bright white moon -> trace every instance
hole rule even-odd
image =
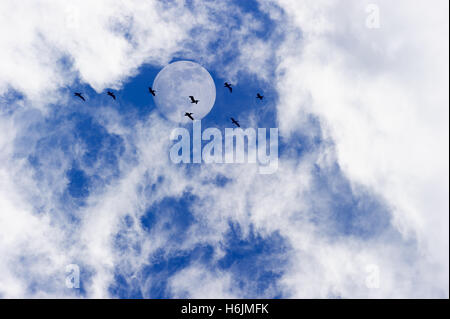
[[[171,121],[185,123],[192,120],[185,116],[185,112],[193,113],[192,116],[195,120],[200,120],[209,113],[214,104],[216,96],[216,90],[214,82],[208,71],[200,65],[196,63],[188,61],[180,61],[169,64],[159,72],[154,81],[152,88],[156,91],[155,102],[161,113]],[[192,103],[189,96],[193,96],[199,102],[196,104]]]

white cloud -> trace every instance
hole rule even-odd
[[[216,247],[212,263],[224,255],[222,244],[230,220],[239,223],[244,237],[248,235],[250,223],[262,237],[278,231],[286,240],[288,265],[280,264],[278,270],[285,273],[279,283],[286,297],[446,297],[448,293],[448,44],[448,28],[447,3],[438,1],[434,6],[417,0],[418,9],[407,2],[381,3],[381,29],[365,28],[365,5],[359,2],[293,1],[284,0],[260,4],[278,23],[275,35],[288,37],[278,46],[255,39],[251,34],[261,26],[257,20],[247,15],[243,25],[234,27],[230,33],[233,40],[214,55],[208,56],[208,41],[232,21],[212,15],[227,7],[223,2],[217,9],[194,2],[194,14],[184,8],[184,1],[177,1],[173,7],[152,1],[106,1],[100,2],[0,2],[1,59],[10,63],[0,63],[0,95],[12,88],[24,94],[28,99],[15,105],[24,112],[2,113],[0,120],[0,213],[0,274],[0,296],[10,297],[71,295],[75,292],[63,288],[65,265],[79,261],[93,273],[84,283],[88,297],[108,297],[116,266],[134,279],[149,262],[148,256],[162,247],[167,253],[205,243]],[[46,129],[27,132],[32,123],[39,123],[46,116],[32,107],[48,106],[47,97],[61,105],[72,103],[57,90],[73,83],[77,77],[98,91],[108,87],[118,87],[144,63],[165,64],[179,50],[223,71],[224,76],[234,79],[241,68],[267,79],[268,71],[264,65],[275,53],[279,63],[276,82],[279,99],[277,113],[281,136],[287,141],[299,132],[307,136],[318,136],[317,127],[310,120],[311,115],[318,116],[327,142],[299,159],[288,153],[281,157],[277,174],[261,176],[252,165],[203,165],[193,174],[170,163],[166,157],[170,125],[153,113],[134,128],[122,127],[119,116],[105,104],[96,111],[106,129],[137,145],[137,163],[131,161],[128,152],[120,161],[121,178],[101,191],[93,190],[85,206],[76,212],[81,220],[75,229],[56,211],[55,197],[65,186],[64,173],[71,159],[61,152],[50,153],[44,169],[49,178],[45,188],[35,180],[26,162],[16,162],[14,151],[31,149]],[[404,238],[390,228],[380,235],[367,239],[333,236],[332,200],[326,189],[316,188],[313,170],[318,167],[327,173],[332,187],[339,189],[339,178],[331,168],[336,161],[353,185],[353,197],[370,190],[385,199],[393,213],[395,225]],[[123,229],[122,220],[127,214],[138,221],[149,206],[169,196],[180,197],[187,188],[199,198],[191,208],[197,221],[183,243],[173,243],[170,232],[158,226],[148,234],[137,222],[126,234],[129,243],[140,243],[141,251],[122,251],[115,246],[114,235]],[[197,263],[170,277],[168,287],[175,296],[208,297],[241,297],[248,292],[233,289],[233,273],[212,271]],[[367,289],[365,266],[376,263],[380,268],[380,289]],[[224,68],[219,54],[230,48],[238,50],[241,56],[231,65]],[[202,30],[197,51],[192,49],[188,33],[195,26]],[[212,187],[210,182],[219,173],[231,179],[223,188]],[[13,267],[22,255],[33,255],[33,264],[26,263],[16,272]],[[150,195],[138,190],[157,181],[163,174],[164,180]],[[73,68],[69,71],[57,61],[67,56]],[[137,283],[144,296],[152,281]],[[46,283],[32,292],[29,286],[34,282]],[[83,145],[73,145],[73,153],[83,153]],[[43,207],[43,214],[36,213],[35,203]],[[61,135],[68,128],[61,125]],[[277,10],[274,3],[286,11]]]
[[[25,1],[18,3],[11,1],[3,1],[0,8],[2,25],[1,37],[2,41],[1,59],[6,62],[0,68],[0,92],[3,93],[10,88],[14,88],[33,100],[41,101],[44,94],[47,104],[52,92],[72,83],[77,76],[96,90],[101,91],[106,87],[119,88],[122,80],[136,73],[137,68],[145,62],[160,64],[168,63],[172,55],[179,47],[180,41],[185,39],[189,31],[193,26],[190,10],[184,10],[184,1],[177,1],[165,7],[162,2],[150,1],[130,1],[126,2],[110,0],[103,1],[67,1],[63,3],[52,1]],[[62,64],[65,60],[73,67],[69,70]]]
[[[200,265],[193,265],[182,270],[170,279],[170,287],[173,292],[175,298],[190,298],[197,299],[202,298],[213,299],[217,298],[221,299],[226,298],[236,298],[236,295],[231,293],[233,289],[232,281],[229,274],[220,272],[212,273]]]
[[[324,132],[335,142],[338,162],[352,183],[365,185],[384,197],[394,213],[394,223],[406,237],[417,239],[420,247],[420,262],[436,270],[422,273],[437,290],[436,296],[448,296],[448,233],[448,192],[448,126],[448,1],[438,1],[431,3],[423,1],[399,1],[394,3],[379,0],[381,29],[367,29],[365,23],[367,2],[346,2],[344,7],[339,1],[305,1],[301,3],[281,0],[277,2],[287,11],[292,24],[302,31],[301,41],[286,41],[279,51],[280,61],[278,84],[280,103],[278,107],[278,117],[281,130],[286,134],[305,129],[297,123],[304,123],[306,114],[315,114],[319,116]]]

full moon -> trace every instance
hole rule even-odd
[[[153,88],[156,92],[155,101],[157,107],[164,116],[173,122],[184,123],[191,121],[184,113],[192,113],[192,117],[196,120],[200,120],[209,113],[214,104],[216,96],[216,90],[214,82],[208,71],[200,65],[194,62],[186,61],[177,61],[166,66],[158,73],[153,83]],[[197,104],[191,102],[190,96],[193,96],[195,100],[199,100]]]

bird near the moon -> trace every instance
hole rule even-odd
[[[200,120],[208,114],[212,108],[214,104],[216,96],[216,88],[213,79],[207,70],[197,63],[189,61],[177,61],[166,66],[158,73],[153,83],[153,88],[156,92],[155,99],[156,106],[163,115],[168,119],[174,122],[181,123],[186,123],[192,120],[184,114],[191,113],[194,120]]]

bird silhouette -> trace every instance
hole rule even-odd
[[[194,118],[192,116],[193,113],[190,113],[186,112],[185,115],[185,116],[189,117],[193,122]]]
[[[234,124],[238,127],[240,127],[239,122],[238,124],[238,120],[237,122],[234,118],[231,118],[232,123]]]
[[[227,82],[225,82],[224,87],[228,88],[230,92],[231,93],[232,93],[232,89],[231,84],[230,84]]]
[[[261,100],[263,100],[264,96],[260,95],[260,93],[257,93],[256,99],[257,98]]]
[[[199,100],[195,100],[195,98],[193,96],[189,96],[190,100],[191,98],[191,103],[193,103],[198,104]]]
[[[73,94],[75,95],[73,96],[76,96],[83,100],[84,102],[85,100],[85,99],[82,95],[82,94],[77,92]]]
[[[153,87],[148,87],[148,89],[151,95],[152,94],[154,96],[155,96],[155,92],[157,92],[151,88]]]
[[[115,94],[109,91],[106,93],[113,98],[115,100],[116,100],[116,96],[114,95]]]

